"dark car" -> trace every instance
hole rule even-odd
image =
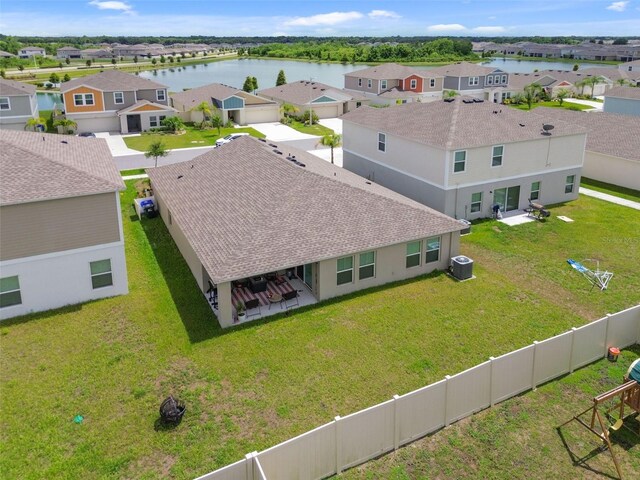
[[[83,132],[81,133],[80,133],[76,136],[83,137],[96,137],[96,135],[92,132]]]

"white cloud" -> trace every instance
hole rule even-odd
[[[458,24],[438,24],[432,25],[427,27],[427,30],[431,32],[454,32],[465,31],[467,28],[462,25]]]
[[[330,26],[362,18],[364,16],[361,12],[352,11],[350,12],[333,12],[325,14],[321,14],[305,17],[298,17],[288,21],[284,22],[284,26]]]
[[[485,34],[496,34],[503,33],[507,30],[504,27],[500,26],[479,26],[472,29],[475,32]]]
[[[127,13],[133,13],[133,7],[125,2],[119,1],[107,1],[93,0],[88,4],[96,7],[101,10],[118,10]]]
[[[373,10],[367,14],[371,18],[387,18],[398,19],[402,17],[398,14],[392,11],[380,10]]]
[[[606,7],[606,9],[619,12],[623,12],[626,8],[629,3],[629,1],[617,1]]]

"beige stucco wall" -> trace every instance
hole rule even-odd
[[[117,192],[111,192],[102,194],[20,204],[16,205],[7,205],[0,207],[0,260],[7,260],[75,249],[121,241]]]
[[[593,179],[633,189],[640,189],[640,161],[605,155],[600,153],[586,151],[583,169],[583,176]]]

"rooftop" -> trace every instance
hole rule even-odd
[[[460,230],[462,225],[451,218],[305,152],[282,146],[280,155],[268,144],[249,137],[243,137],[188,162],[160,167],[148,171],[154,190],[171,211],[172,221],[178,225],[214,282],[219,283],[413,240]],[[303,167],[286,158],[292,154]]]
[[[458,62],[456,63],[439,67],[429,70],[429,73],[433,75],[457,77],[476,76],[481,76],[489,74],[497,70],[502,71],[494,67],[487,67],[468,62]]]
[[[0,78],[0,94],[6,96],[28,95],[32,95],[36,93],[36,86],[12,80],[8,80]]]
[[[0,176],[2,180],[0,192],[0,204],[6,205],[111,192],[125,188],[105,140],[97,138],[86,138],[0,129]]]
[[[411,103],[383,109],[365,106],[345,114],[341,118],[345,121],[363,125],[377,130],[438,148],[447,149],[469,148],[543,138],[541,134],[543,124],[550,122],[545,115],[520,110],[487,102],[477,103],[465,98],[458,97],[453,102],[439,101],[427,103]],[[553,137],[585,133],[584,127],[561,121],[554,123]]]
[[[432,74],[433,70],[419,69],[402,65],[395,63],[386,63],[344,74],[346,77],[366,78],[382,80],[387,79],[403,79],[412,75],[416,75],[422,77],[432,77],[443,76],[441,75]]]
[[[274,98],[282,101],[300,105],[308,104],[319,97],[326,96],[333,98],[338,102],[342,102],[350,100],[360,100],[366,97],[327,85],[319,82],[301,80],[259,91],[257,94]]]
[[[146,79],[140,77],[136,75],[122,72],[118,70],[108,70],[96,74],[83,77],[62,83],[60,90],[63,93],[79,86],[86,86],[104,91],[125,91],[149,89],[167,89],[165,85]]]
[[[640,99],[640,88],[623,86],[619,86],[611,89],[605,92],[605,97],[612,97],[628,99]]]
[[[259,97],[241,90],[237,88],[218,83],[210,84],[176,93],[170,95],[175,105],[184,106],[185,111],[190,109],[198,105],[203,101],[211,103],[213,99],[221,101],[233,95],[244,97],[249,96],[259,100]],[[262,103],[270,103],[272,102],[264,98]]]

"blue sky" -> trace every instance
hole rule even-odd
[[[413,35],[455,36],[476,35],[539,35],[543,36],[562,35],[640,35],[640,0],[509,0],[407,0],[381,1],[286,0],[238,1],[126,0],[117,1],[99,0],[0,0],[0,33],[12,35],[182,35],[249,36],[294,35],[327,36],[362,35],[366,36]]]

